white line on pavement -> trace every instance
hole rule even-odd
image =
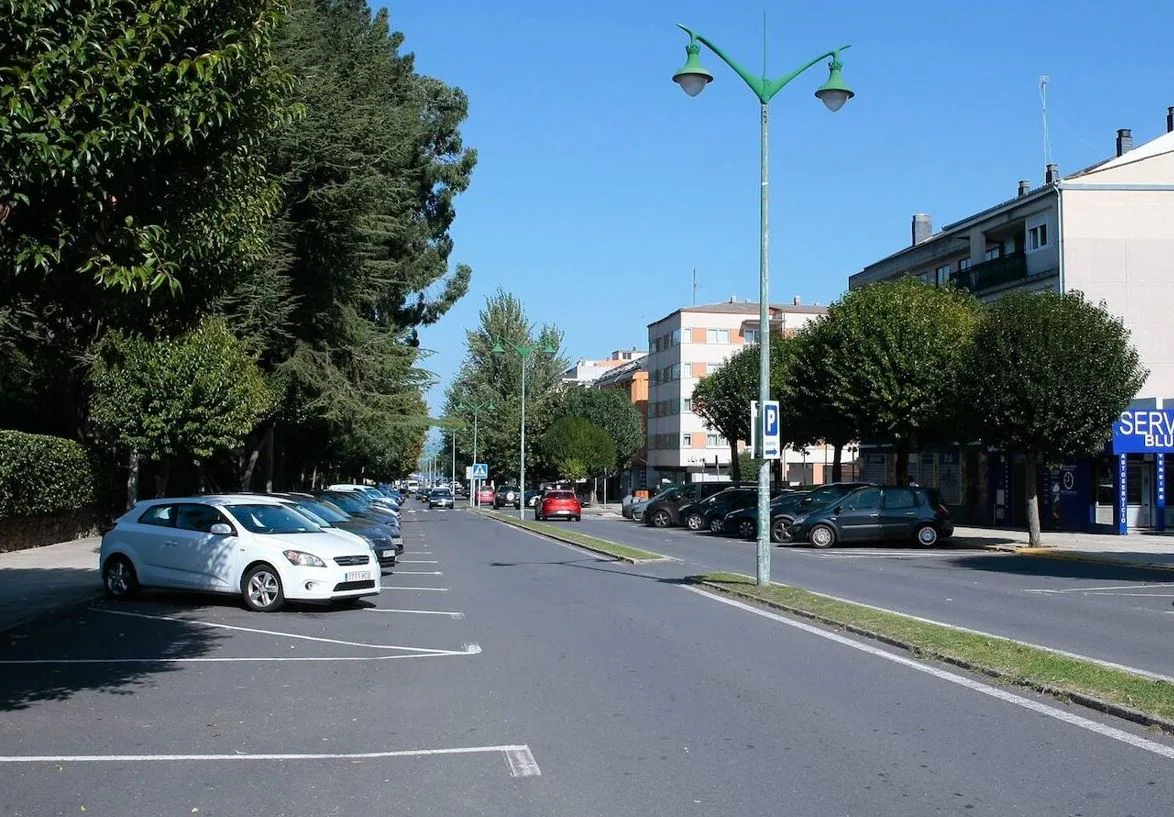
[[[1174,589],[1174,583],[1137,584],[1106,586],[1102,585],[1070,588],[1026,588],[1025,592],[1052,594],[1085,593],[1097,591],[1106,591],[1140,589],[1161,588]]]
[[[433,575],[438,576],[444,574],[440,571],[407,571],[393,570],[394,575]]]
[[[394,591],[396,590],[403,591],[425,591],[448,592],[449,588],[433,587],[426,587],[392,586],[384,585],[382,588],[382,592]]]
[[[161,620],[205,627],[258,634],[346,646],[385,650],[408,651],[422,653],[446,654],[452,651],[408,646],[374,644],[298,634],[294,634],[190,619],[172,616],[147,614],[96,608],[91,608],[94,612],[152,620]]]
[[[160,762],[199,761],[206,762],[249,761],[346,760],[364,760],[498,753],[505,754],[512,777],[539,776],[541,772],[528,745],[498,745],[488,746],[347,753],[223,754],[194,754],[90,755],[0,756],[0,763],[35,763]]]
[[[413,659],[476,655],[482,653],[478,644],[468,644],[461,650],[421,653],[409,653],[377,656],[285,657],[181,657],[89,659],[24,659],[0,660],[0,666],[94,664],[174,664],[197,663],[269,663],[292,662],[298,663],[365,662],[376,662],[401,659]]]
[[[394,609],[388,608],[364,608],[366,612],[396,614],[410,614],[431,615],[444,616],[456,619],[461,619],[465,617],[464,612],[454,611],[422,610]]]
[[[1174,746],[1159,743],[1108,725],[1080,716],[949,671],[920,662],[821,628],[780,615],[731,598],[725,598],[697,588],[685,586],[685,589],[716,601],[786,625],[857,650],[927,674],[944,681],[955,684],[1040,714],[1101,735],[1174,761]]]
[[[439,560],[404,560],[400,559],[402,560],[397,560],[397,564],[439,564]]]

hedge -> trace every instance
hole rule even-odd
[[[0,429],[0,518],[47,515],[89,508],[95,501],[95,475],[87,449],[78,442],[63,438]]]

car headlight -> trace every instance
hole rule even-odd
[[[320,567],[326,567],[325,561],[310,553],[293,550],[287,550],[282,553],[292,564],[297,566]]]

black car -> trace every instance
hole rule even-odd
[[[354,518],[324,503],[293,493],[273,495],[314,519],[324,521],[327,529],[336,528],[359,536],[368,542],[381,568],[390,568],[396,565],[398,554],[403,549],[402,540],[397,531],[394,538],[389,529],[375,523]]]
[[[823,485],[806,492],[781,500],[777,506],[772,508],[770,535],[771,541],[777,543],[787,543],[791,541],[789,526],[796,517],[841,498],[862,487],[869,487],[873,483],[855,482],[841,482]]]
[[[729,487],[701,500],[679,507],[678,516],[680,524],[690,530],[695,531],[710,530],[709,526],[715,510],[720,510],[719,520],[729,511],[753,501],[757,495],[757,487]]]
[[[516,509],[521,508],[521,493],[516,486],[508,485],[504,485],[497,488],[494,494],[493,506],[495,510],[509,505]]]
[[[428,499],[428,508],[446,508],[450,509],[454,507],[454,497],[450,489],[446,488],[436,488],[429,492]]]
[[[713,481],[715,482],[695,482],[663,492],[646,507],[643,517],[645,523],[660,528],[680,524],[679,512],[682,507],[705,499],[729,488],[753,486],[757,483],[742,482],[738,483]]]
[[[383,524],[399,527],[399,517],[388,509],[376,503],[371,502],[354,492],[337,491],[339,492],[324,491],[314,495],[332,503],[348,514]]]
[[[745,539],[755,539],[757,535],[757,503],[754,502],[746,506],[732,510],[722,520],[722,533],[729,535],[735,535]],[[782,489],[776,495],[772,496],[769,507],[771,514],[808,495],[810,491],[799,491],[792,489]]]
[[[954,531],[953,519],[936,489],[917,486],[874,485],[858,489],[830,503],[826,503],[796,517],[788,528],[794,541],[805,540],[816,548],[828,548],[838,543],[897,541],[912,541],[923,547],[933,547],[943,538],[951,536]]]

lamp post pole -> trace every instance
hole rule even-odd
[[[768,160],[769,126],[768,106],[771,99],[796,77],[825,58],[830,58],[828,80],[814,93],[831,111],[837,111],[854,94],[842,80],[840,54],[848,45],[822,54],[791,72],[775,80],[769,80],[766,75],[756,76],[737,63],[707,38],[684,26],[678,25],[691,39],[686,47],[687,59],[685,65],[672,77],[690,97],[697,96],[714,77],[700,62],[700,46],[704,45],[738,74],[760,100],[760,259],[759,282],[759,380],[758,399],[760,407],[757,432],[760,448],[765,437],[766,404],[769,400],[770,362],[769,256],[769,165]],[[756,581],[759,586],[770,583],[770,462],[763,457],[758,471]]]
[[[481,410],[493,410],[496,406],[489,400],[478,402],[469,400],[458,404],[458,408],[472,413],[474,422],[473,457],[474,465],[477,461],[478,447],[478,416]],[[469,508],[476,508],[477,478],[470,478],[470,486]],[[454,449],[454,475],[455,473],[455,447]]]
[[[521,360],[521,400],[520,423],[520,460],[518,489],[519,493],[519,519],[524,521],[526,508],[525,497],[525,462],[526,416],[525,412],[526,404],[526,382],[528,362],[533,353],[540,351],[547,354],[553,354],[558,351],[548,343],[542,344],[516,344],[496,339],[492,350],[494,354],[503,355],[508,350],[512,350],[518,354]]]

